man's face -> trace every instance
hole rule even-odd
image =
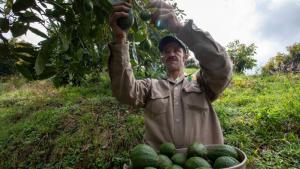
[[[168,71],[176,71],[184,68],[184,64],[187,59],[188,56],[183,49],[178,43],[174,42],[169,42],[171,43],[166,44],[161,54],[162,54],[162,61],[166,67]]]

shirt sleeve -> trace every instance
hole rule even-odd
[[[215,41],[208,32],[205,32],[198,28],[194,25],[192,19],[185,24],[185,25],[177,34],[178,38],[179,38],[188,46],[190,50],[194,52],[195,56],[200,64],[201,70],[197,74],[197,79],[198,83],[206,89],[208,96],[211,101],[215,100],[223,91],[228,85],[231,79],[232,75],[232,63],[226,52],[225,48]]]
[[[144,106],[150,90],[151,86],[151,79],[136,80],[134,76],[130,62],[129,51],[129,46],[128,42],[122,44],[110,43],[109,46],[110,50],[109,67],[109,73],[110,77],[113,96],[117,98],[120,102],[131,105],[135,106],[139,106],[143,107]]]

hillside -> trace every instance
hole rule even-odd
[[[143,110],[121,105],[112,97],[107,76],[103,76],[93,85],[78,87],[67,86],[57,89],[53,87],[49,81],[42,81],[26,83],[24,79],[16,77],[1,79],[0,86],[0,168],[45,168],[49,169],[68,168],[98,168],[103,169],[110,168],[119,168],[128,161],[128,150],[142,141],[143,133]],[[231,84],[218,101],[213,104],[220,118],[224,132],[226,143],[236,146],[243,150],[248,156],[248,167],[265,169],[270,168],[300,168],[300,75],[287,75],[259,76],[235,76]]]

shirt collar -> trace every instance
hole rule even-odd
[[[177,84],[181,82],[182,82],[186,75],[185,73],[180,76],[176,78],[178,79],[173,80],[173,79],[167,76],[165,76],[162,78],[172,83]]]

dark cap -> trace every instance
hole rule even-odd
[[[160,52],[162,52],[165,46],[166,45],[170,43],[171,42],[177,42],[184,50],[186,54],[189,52],[188,48],[185,44],[185,43],[181,41],[181,40],[174,36],[170,35],[164,37],[160,40],[159,45],[159,47],[158,45]]]

